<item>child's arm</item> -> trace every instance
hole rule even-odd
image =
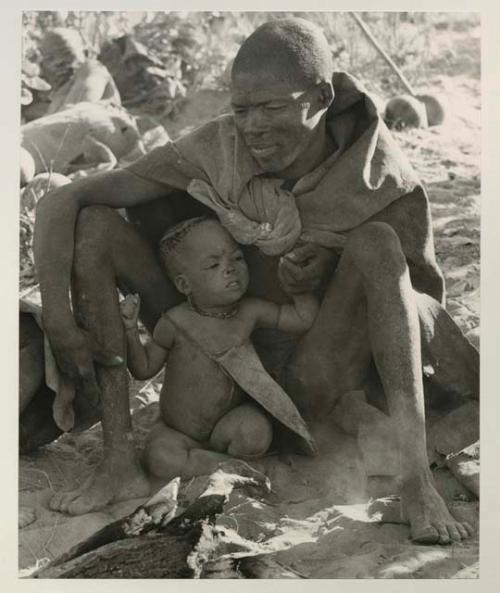
[[[316,296],[311,292],[296,294],[292,295],[293,303],[280,306],[279,316],[277,324],[277,328],[286,332],[294,332],[298,333],[305,332],[311,328],[319,310],[319,302]]]
[[[153,340],[148,341],[145,345],[141,342],[137,326],[137,321],[140,304],[140,299],[138,295],[128,295],[120,304],[120,308],[126,332],[127,346],[127,361],[129,370],[136,379],[143,380],[150,378],[157,374],[166,362],[168,355],[168,349],[171,345],[173,340],[173,334],[169,329],[165,321],[161,318],[154,330]]]
[[[276,328],[286,332],[295,333],[302,333],[307,331],[312,325],[315,319],[319,309],[319,301],[313,293],[292,294],[293,304],[278,305],[274,303],[260,299],[247,299],[248,304],[251,317],[254,318],[256,327],[265,327]]]

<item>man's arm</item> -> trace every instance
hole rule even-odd
[[[74,248],[74,233],[77,217],[81,208],[92,205],[105,205],[115,208],[122,208],[147,202],[166,193],[172,189],[158,183],[146,180],[125,170],[116,170],[76,181],[46,194],[39,202],[37,206],[34,239],[34,254],[41,291],[44,315],[44,326],[48,331],[57,332],[58,328],[74,326],[69,300],[69,290]]]
[[[149,201],[172,190],[168,186],[145,180],[125,170],[116,170],[80,180],[54,190],[43,197],[37,205],[34,239],[34,254],[42,299],[44,328],[49,338],[59,367],[63,374],[81,383],[82,389],[90,395],[98,392],[94,369],[94,359],[103,364],[119,364],[122,360],[108,353],[98,352],[89,342],[88,337],[76,324],[70,308],[69,290],[74,249],[74,233],[78,214],[81,208],[92,205],[105,205],[115,208],[131,206]]]

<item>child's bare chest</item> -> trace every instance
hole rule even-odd
[[[228,350],[245,342],[249,339],[253,328],[247,320],[236,315],[233,317],[225,319],[206,317],[194,313],[182,320],[182,325],[178,326],[180,337],[184,339],[177,340],[180,347],[186,338],[191,338],[202,350],[210,355],[216,356]]]

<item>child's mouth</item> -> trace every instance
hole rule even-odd
[[[230,282],[225,286],[228,288],[238,288],[240,287],[240,283],[238,280],[234,280]]]

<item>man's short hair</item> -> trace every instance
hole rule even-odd
[[[168,229],[159,242],[159,250],[160,256],[170,278],[172,279],[182,271],[180,248],[186,237],[192,230],[202,224],[209,222],[216,222],[215,218],[208,216],[200,216],[183,221]]]
[[[322,30],[311,22],[301,18],[292,18],[270,21],[265,23],[256,29],[242,44],[234,60],[232,68],[232,78],[241,73],[256,73],[271,72],[275,80],[288,83],[299,83],[308,86],[325,81],[330,81],[333,71],[333,62],[330,48]]]

